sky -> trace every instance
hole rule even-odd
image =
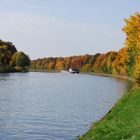
[[[122,32],[122,28],[125,24],[124,19],[137,12],[140,12],[140,1],[124,0],[0,0],[0,39],[5,41],[9,41],[13,43],[19,51],[23,51],[30,56],[31,59],[34,59],[46,57],[52,57],[67,56],[88,54],[103,53],[110,51],[117,51],[124,46],[124,42],[126,37],[124,33]]]

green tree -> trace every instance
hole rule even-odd
[[[13,55],[12,60],[12,65],[18,67],[16,68],[21,68],[21,70],[26,70],[24,69],[30,65],[30,60],[28,56],[23,52],[17,52]]]

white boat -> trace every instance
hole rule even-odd
[[[74,74],[75,73],[79,74],[79,70],[78,69],[74,69],[70,68],[69,71],[69,72]]]

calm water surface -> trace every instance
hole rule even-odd
[[[113,78],[92,76],[79,74],[53,73],[19,73],[15,74],[0,74],[0,140],[74,140],[77,136],[82,134],[86,132],[90,127],[92,123],[102,118],[116,102],[122,95],[127,88],[128,81]]]

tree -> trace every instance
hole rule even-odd
[[[137,59],[136,64],[134,70],[134,78],[135,78],[137,83],[140,84],[140,56],[138,56]]]
[[[12,55],[16,52],[17,52],[16,48],[15,47],[11,42],[5,42],[1,40],[0,41],[0,65],[3,66],[9,65],[10,62],[12,58]]]
[[[134,70],[133,70],[136,64],[137,58],[137,57],[140,53],[140,14],[138,13],[135,14],[129,17],[129,19],[125,19],[126,24],[123,29],[124,33],[125,32],[127,36],[125,43],[125,44],[128,49],[127,50],[128,58],[126,62],[126,64],[127,72],[128,76],[133,76],[134,74]]]
[[[116,57],[116,58],[112,63],[112,72],[113,74],[117,74],[126,75],[126,62],[128,61],[128,57],[127,48],[125,47],[121,49],[120,49]]]
[[[0,47],[0,64],[1,66],[6,65],[7,60],[6,59],[6,55],[7,51],[6,47]]]
[[[24,70],[26,69],[24,68],[30,65],[30,60],[28,56],[23,52],[17,52],[13,55],[12,60],[12,65],[15,66],[23,68],[21,69]]]

